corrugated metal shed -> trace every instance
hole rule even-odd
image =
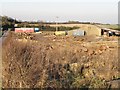
[[[67,32],[68,35],[71,36],[84,36],[85,35],[85,31],[83,30],[78,29],[76,30],[72,30]]]
[[[23,33],[24,32],[29,33],[34,32],[34,28],[15,28],[15,32],[18,32]]]
[[[77,31],[73,31],[73,36],[84,36],[85,35],[85,31],[83,30],[75,30]]]

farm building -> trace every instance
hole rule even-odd
[[[84,36],[85,35],[85,31],[84,30],[76,29],[78,30],[65,31],[57,31],[56,30],[55,35],[62,35],[75,36]]]
[[[86,33],[86,35],[94,35],[101,36],[102,35],[101,31],[102,32],[101,28],[98,27],[94,25],[82,25],[80,28],[84,30]]]
[[[39,32],[39,28],[15,28],[15,32],[18,33],[25,33],[23,32],[28,33]]]
[[[67,32],[67,35],[72,36],[84,36],[85,35],[85,31],[83,30],[78,29],[76,30],[72,30]]]
[[[109,29],[105,28],[103,28],[101,29],[102,35],[110,36],[114,36],[112,35],[116,36],[120,36],[120,31],[118,30]]]
[[[29,31],[29,33],[34,32],[34,28],[15,28],[15,32],[21,32],[19,33],[26,32],[28,33]]]
[[[60,24],[58,25],[49,25],[53,27],[54,27],[58,26],[57,27],[63,26],[68,27],[72,27],[77,26],[75,27],[80,27],[80,30],[84,30],[86,34],[84,35],[94,35],[101,36],[102,35],[101,30],[102,29],[94,25],[88,24]]]

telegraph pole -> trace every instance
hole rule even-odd
[[[58,27],[57,24],[58,26],[57,20],[56,23],[56,31],[58,31]],[[56,16],[56,20],[59,18],[60,17]]]

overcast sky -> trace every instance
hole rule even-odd
[[[21,20],[38,21],[36,20],[51,21],[67,21],[71,20],[82,21],[86,21],[102,23],[110,23],[114,24],[118,23],[118,1],[120,0],[4,0],[0,1],[0,15],[5,15]],[[57,20],[56,16],[60,17]]]

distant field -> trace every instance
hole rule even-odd
[[[120,28],[117,27],[119,26],[115,24],[110,24],[112,25],[99,25],[100,27],[105,28],[116,29],[116,30],[119,29],[120,30]]]

